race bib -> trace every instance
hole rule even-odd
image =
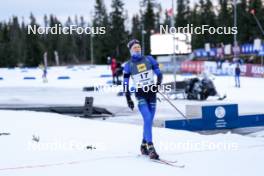
[[[142,72],[132,76],[133,82],[134,80],[134,85],[138,88],[145,87],[143,86],[148,86],[154,84],[154,75],[152,70],[147,70],[149,71]]]

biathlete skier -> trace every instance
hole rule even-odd
[[[153,144],[152,137],[152,127],[156,109],[156,94],[160,87],[162,82],[162,74],[159,68],[159,65],[155,59],[151,56],[143,56],[141,52],[141,46],[139,41],[134,39],[129,42],[128,45],[130,52],[131,57],[130,58],[125,65],[124,69],[124,73],[123,86],[129,108],[133,110],[134,108],[134,104],[131,98],[131,94],[129,90],[129,78],[131,77],[134,83],[135,87],[135,96],[138,102],[138,108],[143,118],[144,123],[143,128],[143,134],[142,143],[140,147],[141,152],[143,155],[147,155],[152,159],[159,159],[159,156],[156,151]],[[157,76],[157,80],[155,84],[154,78],[155,74]]]

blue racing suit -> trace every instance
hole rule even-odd
[[[129,88],[129,79],[131,76],[133,80],[136,87],[135,94],[136,98],[138,101],[138,108],[142,116],[144,121],[143,132],[143,140],[147,142],[152,142],[152,128],[153,120],[155,115],[156,107],[156,98],[157,86],[160,86],[162,81],[162,74],[159,68],[157,61],[151,56],[131,57],[129,61],[125,64],[124,69],[124,80],[123,78],[124,92],[125,90],[127,100],[131,100]],[[155,73],[157,77],[157,81],[155,85],[153,77]]]

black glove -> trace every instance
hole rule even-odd
[[[134,103],[131,99],[127,101],[128,105],[128,106],[132,111],[134,108]]]
[[[132,111],[134,108],[134,103],[129,95],[126,96],[128,106]]]
[[[163,77],[161,73],[158,77],[156,85],[152,85],[152,91],[156,93],[161,89],[161,84]]]

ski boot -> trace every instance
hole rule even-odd
[[[148,154],[151,160],[152,159],[158,160],[159,158],[159,156],[156,151],[153,145],[153,143],[148,143],[148,153],[150,154]]]
[[[144,155],[149,155],[147,142],[143,141],[140,147],[141,154]]]

